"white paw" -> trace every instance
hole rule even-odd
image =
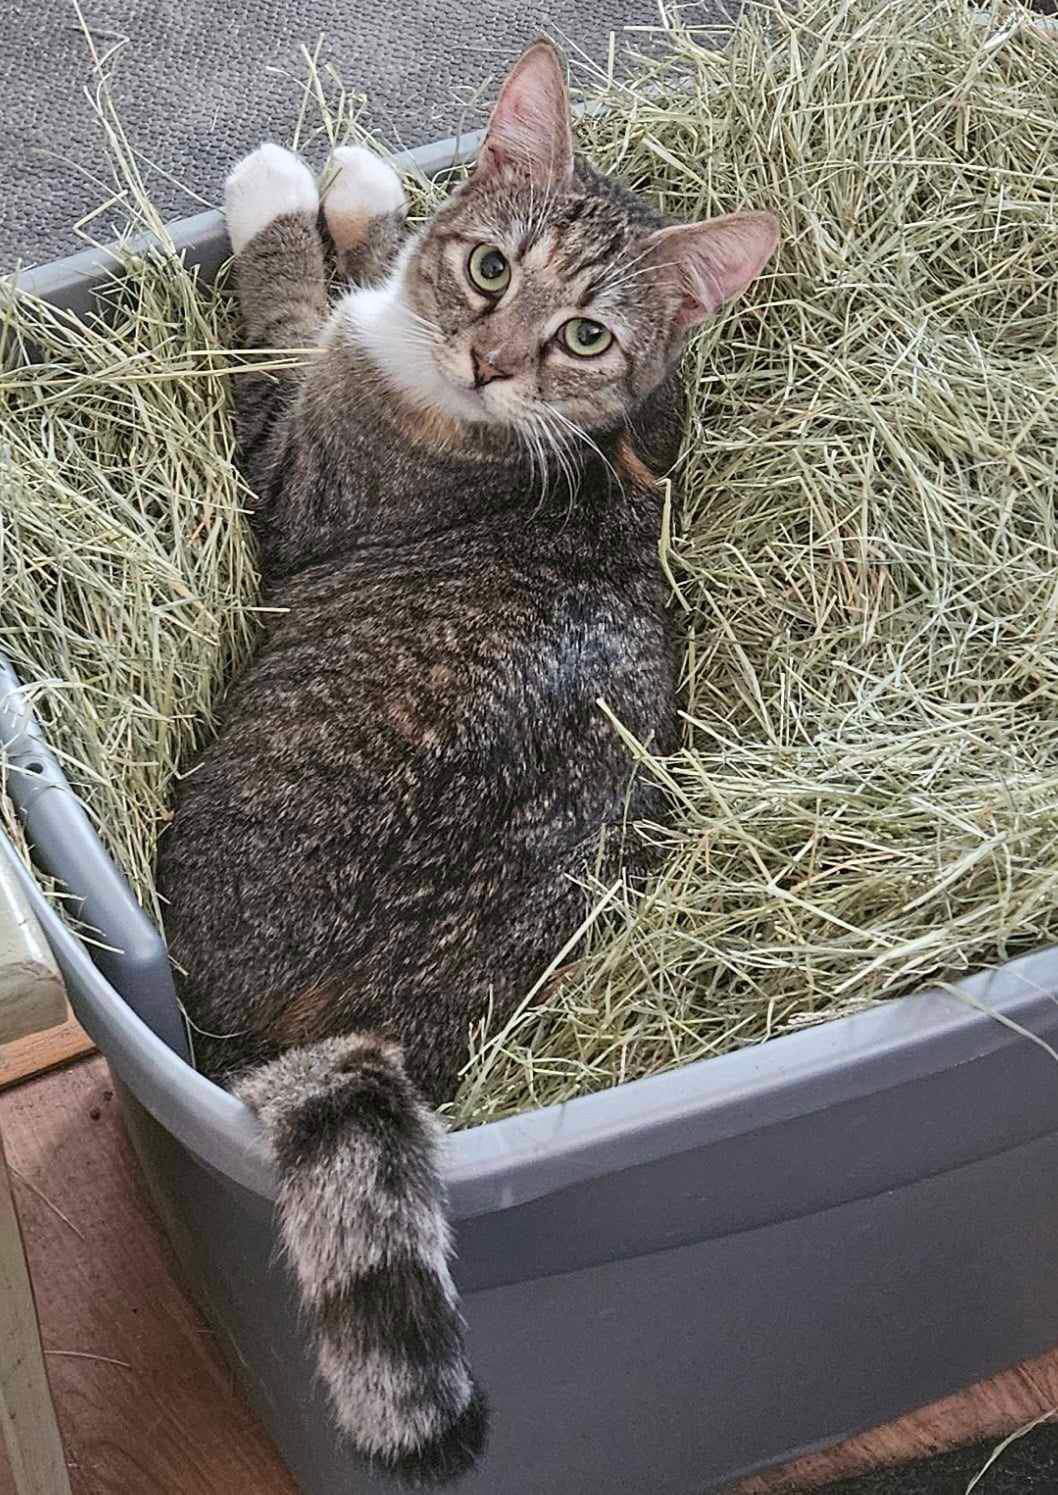
[[[260,232],[278,217],[285,214],[317,213],[319,203],[318,189],[314,178],[305,163],[289,151],[275,144],[266,143],[240,161],[229,175],[225,184],[225,217],[233,250],[238,254]]]
[[[339,147],[334,151],[333,160],[340,170],[324,199],[324,213],[331,236],[337,248],[351,248],[361,239],[367,223],[373,218],[405,209],[406,200],[401,180],[393,168],[370,151],[361,147]]]

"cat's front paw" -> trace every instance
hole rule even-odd
[[[406,210],[406,199],[400,178],[393,167],[363,147],[338,147],[332,157],[339,170],[324,199],[324,213],[328,228],[336,248],[342,250],[355,248],[363,241],[368,223],[375,218]]]
[[[275,144],[266,143],[240,161],[229,175],[225,184],[225,217],[233,249],[237,255],[259,233],[280,216],[288,214],[317,214],[319,203],[317,184],[306,164],[291,152]]]

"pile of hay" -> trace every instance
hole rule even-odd
[[[673,794],[675,825],[639,829],[665,850],[664,868],[644,896],[602,888],[584,956],[542,1004],[533,1000],[500,1032],[480,1032],[453,1118],[477,1123],[713,1055],[1009,958],[1058,937],[1058,95],[1058,44],[1015,7],[980,20],[960,0],[809,0],[794,12],[749,7],[726,49],[674,22],[651,37],[630,84],[595,78],[605,108],[580,126],[586,151],[681,218],[766,206],[779,214],[785,235],[774,269],[692,351],[693,415],[682,468],[686,512],[665,543],[675,606],[687,628],[685,748],[666,762],[628,746]],[[224,292],[201,293],[176,265],[134,264],[114,331],[74,328],[25,301],[8,310],[9,332],[45,343],[47,364],[1,377],[0,446],[8,454],[0,500],[0,645],[39,688],[39,706],[73,776],[144,898],[170,780],[252,626],[253,572],[231,460]],[[344,101],[325,133],[349,123]]]

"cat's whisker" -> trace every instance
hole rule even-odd
[[[443,335],[441,328],[436,324],[405,307],[402,307],[402,316],[409,330],[413,331],[417,334],[426,336],[434,340],[440,340]]]
[[[631,268],[622,275],[610,278],[600,285],[596,293],[596,297],[621,290],[642,277],[658,274],[655,264],[649,264],[637,269]]]
[[[405,306],[404,310],[407,318],[429,332],[433,337],[442,337],[442,330],[438,324]]]
[[[542,506],[547,500],[550,483],[550,474],[548,466],[546,432],[539,428],[535,434],[535,440],[539,454],[540,474],[540,494],[538,507]]]
[[[515,433],[518,440],[524,446],[530,469],[530,487],[535,483],[536,463],[532,439],[532,431],[528,425],[519,424],[515,428]]]
[[[402,329],[402,338],[408,342],[414,342],[419,345],[436,348],[442,345],[442,339],[421,329],[411,326]]]
[[[412,326],[401,329],[402,340],[408,343],[414,342],[419,345],[434,347],[440,346],[440,339],[418,328]]]
[[[574,495],[578,487],[579,473],[576,458],[576,448],[574,434],[564,429],[562,425],[554,421],[555,411],[545,404],[541,410],[538,406],[537,418],[552,450],[567,488],[568,507],[572,505]]]
[[[556,196],[556,177],[553,171],[549,171],[545,184],[541,212],[541,218],[545,218],[549,213]]]
[[[442,346],[441,339],[413,326],[406,326],[401,329],[400,338],[402,345],[407,349],[423,350],[433,353]]]
[[[539,447],[541,466],[543,474],[539,506],[543,504],[548,495],[550,473],[548,459],[548,452],[553,452],[559,461],[559,456],[551,433],[548,428],[546,420],[537,414],[535,419],[536,439]]]
[[[618,281],[607,282],[605,286],[601,287],[597,294],[602,294],[606,292],[614,292],[622,290],[641,278],[657,274],[656,269],[653,265],[648,265],[637,271],[633,271]]]
[[[539,430],[533,427],[529,438],[534,462],[539,467],[539,495],[531,517],[536,516],[546,501],[548,488],[548,479],[547,458],[542,436]]]
[[[623,272],[632,269],[644,259],[651,255],[653,251],[653,245],[647,244],[636,254],[630,257],[627,250],[623,250],[616,258],[613,265],[613,269],[619,272]]]
[[[652,255],[652,246],[648,245],[637,254],[630,257],[623,255],[618,257],[596,291],[596,297],[620,290],[635,280],[645,275],[656,274],[656,266],[652,263],[643,266],[641,262]]]
[[[567,526],[572,516],[575,494],[579,485],[577,481],[579,473],[573,471],[566,454],[571,443],[570,437],[560,429],[555,433],[560,439],[560,444],[563,455],[562,459],[567,482],[567,496],[566,511],[563,522],[563,529]]]
[[[530,517],[535,518],[548,497],[548,480],[550,475],[549,452],[553,455],[554,461],[572,492],[572,480],[568,457],[558,433],[550,426],[544,413],[538,409],[525,413],[523,418],[527,423],[527,430],[532,432],[532,442],[539,459],[541,474],[541,487],[539,500]]]
[[[620,489],[621,483],[620,477],[613,465],[594,440],[587,432],[554,406],[548,405],[547,408],[552,418],[569,432],[571,437],[583,443],[600,459],[612,479]]]
[[[519,426],[516,430],[519,440],[523,442],[529,462],[530,474],[530,487],[535,486],[537,462],[537,456],[534,444],[534,434],[530,428]]]

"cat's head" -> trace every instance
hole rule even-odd
[[[688,332],[746,288],[776,249],[777,223],[768,213],[741,213],[703,223],[658,228],[660,218],[628,192],[575,161],[567,92],[561,57],[546,40],[530,46],[511,72],[495,105],[475,170],[410,247],[401,268],[402,297],[412,320],[411,355],[435,404],[459,419],[522,427],[566,421],[588,431],[620,427],[634,408],[664,381],[678,358]]]

